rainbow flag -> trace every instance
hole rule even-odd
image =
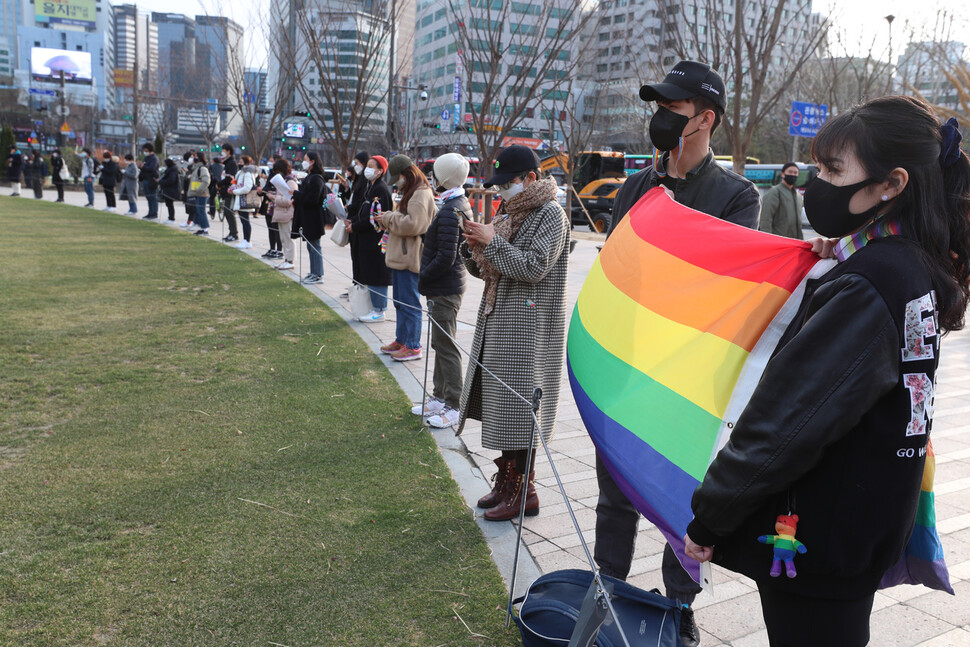
[[[818,258],[806,243],[749,230],[679,205],[659,186],[643,196],[614,230],[588,274],[572,316],[567,343],[567,368],[575,400],[598,453],[619,487],[643,515],[658,526],[696,581],[702,581],[699,564],[683,555],[683,536],[691,519],[690,500],[714,456],[724,444],[759,381],[769,359],[802,300],[806,280],[826,273],[835,262]]]

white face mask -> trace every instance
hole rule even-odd
[[[363,170],[363,166],[357,162],[354,162],[352,166],[353,169],[355,173],[360,174]]]
[[[378,172],[377,169],[369,168],[364,169],[364,175],[367,180],[372,180],[376,177]]]
[[[498,191],[504,200],[509,200],[511,199],[523,191],[525,187],[523,182],[512,184],[507,188],[502,188]]]
[[[302,168],[305,170],[309,170],[311,166],[311,162],[306,160],[305,159],[302,163]]]
[[[83,152],[78,154],[79,158],[85,158],[87,156],[86,153]]]

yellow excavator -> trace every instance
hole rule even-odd
[[[575,156],[575,172],[573,176],[573,185],[579,197],[579,201],[574,198],[570,217],[573,225],[584,225],[591,224],[586,215],[588,211],[594,229],[599,232],[609,231],[612,208],[617,191],[625,180],[624,157],[623,152],[603,151],[582,151]],[[565,184],[566,177],[572,168],[569,157],[560,151],[540,161],[540,168],[548,174],[556,178],[557,184]],[[586,211],[578,205],[580,200]]]

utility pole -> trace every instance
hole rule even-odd
[[[139,52],[138,23],[138,8],[136,3],[134,6],[134,55],[133,80],[131,127],[132,131],[131,140],[131,152],[132,156],[136,156],[137,146],[137,128],[139,121],[138,109],[139,107],[138,98],[139,82]]]
[[[396,65],[396,26],[397,22],[396,18],[397,0],[391,0],[391,5],[390,14],[387,18],[390,35],[389,60],[388,97],[387,124],[387,136],[388,142],[392,149],[397,149],[397,134],[395,124],[398,107],[395,97]]]
[[[60,117],[64,120],[63,123],[66,123],[66,89],[65,74],[63,70],[60,70]],[[65,134],[63,131],[61,126],[59,126],[57,138],[58,142],[58,148],[61,149],[65,146]]]

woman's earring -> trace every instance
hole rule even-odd
[[[883,194],[880,199],[884,202],[889,200],[889,196],[887,194]]]

